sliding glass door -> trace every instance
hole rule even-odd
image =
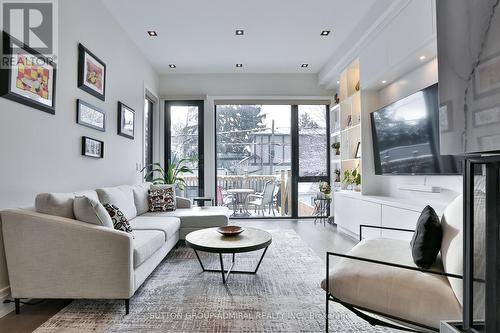
[[[204,158],[203,147],[203,101],[166,101],[165,108],[165,160],[171,162],[178,162],[183,159],[191,159],[186,165],[191,168],[194,172],[193,174],[182,174],[188,184],[184,190],[180,192],[180,195],[190,198],[204,195],[204,173],[203,162]]]
[[[215,110],[216,136],[216,200],[218,205],[228,206],[232,212],[232,216],[240,218],[306,217],[313,215],[315,204],[314,200],[319,193],[318,181],[329,181],[327,115],[327,105],[255,104],[217,104]]]

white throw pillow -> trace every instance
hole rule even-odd
[[[88,223],[106,227],[113,228],[113,224],[112,220],[110,216],[102,204],[98,201],[88,197],[84,196],[78,196],[74,198],[73,204],[73,208],[76,219],[80,221]]]
[[[79,196],[86,196],[95,200],[99,200],[96,191],[83,191],[81,192],[55,193],[41,193],[36,196],[35,203],[35,208],[37,212],[55,216],[58,216],[73,219],[75,218],[73,210],[73,201],[74,197]]]

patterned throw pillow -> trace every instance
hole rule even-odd
[[[158,189],[151,189],[149,192],[149,212],[168,211],[173,211],[176,209],[175,194],[175,190],[172,186],[168,188]]]
[[[104,207],[110,216],[113,223],[114,229],[117,230],[123,231],[127,233],[132,233],[132,229],[127,219],[117,206],[110,204],[103,204]]]

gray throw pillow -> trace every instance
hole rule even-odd
[[[78,196],[74,198],[73,204],[73,208],[74,214],[77,220],[88,223],[106,227],[113,228],[113,224],[112,220],[110,216],[102,204],[98,201],[88,197],[84,196]]]

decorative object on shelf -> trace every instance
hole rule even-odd
[[[104,142],[102,141],[91,138],[84,136],[82,138],[82,155],[84,156],[96,158],[103,158],[104,156]]]
[[[118,135],[120,135],[134,140],[135,117],[135,111],[121,102],[118,102]]]
[[[77,98],[77,123],[84,126],[98,130],[104,132],[105,130],[105,115],[104,111],[81,100]]]
[[[193,170],[184,164],[194,161],[193,159],[182,159],[177,162],[169,162],[166,171],[159,162],[147,165],[141,170],[141,173],[148,170],[143,177],[147,182],[152,177],[151,181],[156,185],[161,184],[174,184],[179,190],[183,190],[186,185],[185,179],[180,175],[185,174],[193,174]]]
[[[361,158],[361,144],[359,141],[357,144],[355,155],[354,157],[357,158]]]
[[[343,181],[346,185],[346,189],[349,190],[353,190],[360,191],[361,179],[361,175],[356,168],[353,170],[345,170],[343,176]]]
[[[56,64],[46,57],[25,45],[8,34],[3,31],[3,50],[2,55],[4,59],[9,61],[9,66],[2,67],[1,74],[1,81],[0,96],[16,102],[48,113],[55,114],[56,71]]]
[[[105,99],[106,69],[105,63],[98,58],[80,43],[78,46],[78,87],[90,94],[104,101]]]
[[[335,169],[335,176],[336,174],[334,182],[338,182],[342,181],[340,179],[341,170],[339,169]]]
[[[355,88],[356,91],[360,91],[360,82],[359,79],[356,85]]]
[[[353,116],[349,115],[347,117],[347,127],[353,126],[352,125],[352,117]]]
[[[334,150],[335,148],[335,155],[340,155],[340,142],[334,142],[331,146]]]
[[[319,183],[319,189],[325,199],[331,199],[331,186],[326,182],[323,181]]]
[[[338,95],[338,93],[336,93],[334,97],[335,104],[339,104],[340,103],[340,99]]]

